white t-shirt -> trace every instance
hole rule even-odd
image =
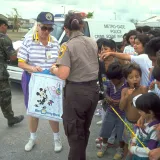
[[[130,45],[129,45],[125,47],[123,53],[124,53],[131,55],[135,55],[133,56],[138,55],[135,51],[133,47]]]
[[[142,54],[138,56],[132,56],[131,54],[131,62],[133,62],[137,63],[140,67],[142,71],[141,85],[146,86],[148,85],[149,79],[149,71],[150,73],[149,69],[152,68],[152,62],[149,58],[147,54]]]

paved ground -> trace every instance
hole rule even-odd
[[[61,131],[62,140],[64,147],[62,152],[58,154],[53,152],[52,139],[52,133],[50,128],[48,122],[44,120],[40,120],[40,126],[39,124],[38,135],[37,144],[34,149],[30,152],[26,153],[24,150],[24,146],[28,139],[29,134],[28,130],[27,121],[27,117],[25,116],[25,120],[20,124],[12,128],[8,128],[6,125],[6,121],[3,117],[1,113],[0,114],[0,160],[67,160],[68,150],[69,152],[69,147],[65,136],[64,133],[62,124],[60,125]],[[93,120],[91,128],[91,134],[90,139],[87,150],[87,160],[97,160],[96,153],[97,150],[94,141],[98,134],[100,128],[101,127],[96,125],[96,122],[100,120],[100,118],[94,117]],[[20,85],[15,83],[12,83],[12,89],[13,99],[12,97],[13,107],[16,114],[23,114],[25,115],[25,108],[23,102],[23,96]],[[107,153],[101,160],[111,160],[115,151],[116,148],[110,148]]]
[[[14,31],[16,32],[12,32],[12,30],[8,30],[7,33],[8,35],[11,39],[13,41],[21,40],[23,37],[28,31],[27,29],[20,29],[19,32]]]

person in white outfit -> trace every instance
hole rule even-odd
[[[135,40],[134,40],[137,34],[138,33],[134,30],[132,30],[128,32],[126,36],[126,40],[129,45],[127,45],[124,49],[123,53],[133,55],[137,55],[137,54],[134,49]]]
[[[19,50],[18,55],[18,66],[24,70],[24,72],[22,76],[22,87],[25,99],[25,104],[27,109],[28,105],[28,96],[29,94],[28,89],[31,73],[36,72],[41,72],[46,69],[48,69],[49,70],[56,61],[58,57],[59,46],[58,42],[54,36],[53,38],[50,34],[53,30],[54,18],[53,14],[48,12],[42,12],[38,15],[37,20],[37,25],[35,33],[32,35],[25,38]],[[36,133],[38,126],[39,119],[31,116],[29,116],[29,123],[30,137],[28,142],[25,146],[25,151],[31,151],[34,146],[36,143]],[[54,121],[49,121],[53,134],[54,151],[59,153],[62,149],[62,145],[59,133],[59,123]]]

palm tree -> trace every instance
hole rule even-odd
[[[12,31],[15,32],[13,31],[17,30],[17,33],[20,27],[20,23],[19,18],[21,18],[21,17],[18,12],[16,8],[11,8],[13,9],[13,13],[12,11],[11,15],[7,14],[8,17],[13,19],[13,27]]]

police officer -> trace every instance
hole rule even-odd
[[[14,112],[12,111],[11,98],[11,90],[8,78],[9,78],[9,75],[7,71],[7,62],[10,60],[16,60],[16,51],[13,49],[12,42],[6,34],[8,26],[8,22],[5,16],[1,15],[0,16],[0,106],[4,116],[8,121],[8,126],[10,127],[22,121],[25,118],[22,115],[14,117]]]
[[[66,43],[61,46],[59,56],[57,63],[53,65],[51,69],[51,73],[56,74],[60,79],[66,80],[65,95],[64,99],[63,118],[63,123],[66,136],[67,136],[70,148],[68,160],[86,160],[86,148],[88,143],[89,135],[90,134],[89,129],[94,112],[97,105],[98,99],[98,89],[97,82],[99,66],[98,63],[97,54],[98,50],[96,42],[90,38],[85,36],[81,31],[83,25],[83,21],[79,14],[69,13],[71,14],[66,15],[64,26],[66,33],[69,37],[69,39]]]

